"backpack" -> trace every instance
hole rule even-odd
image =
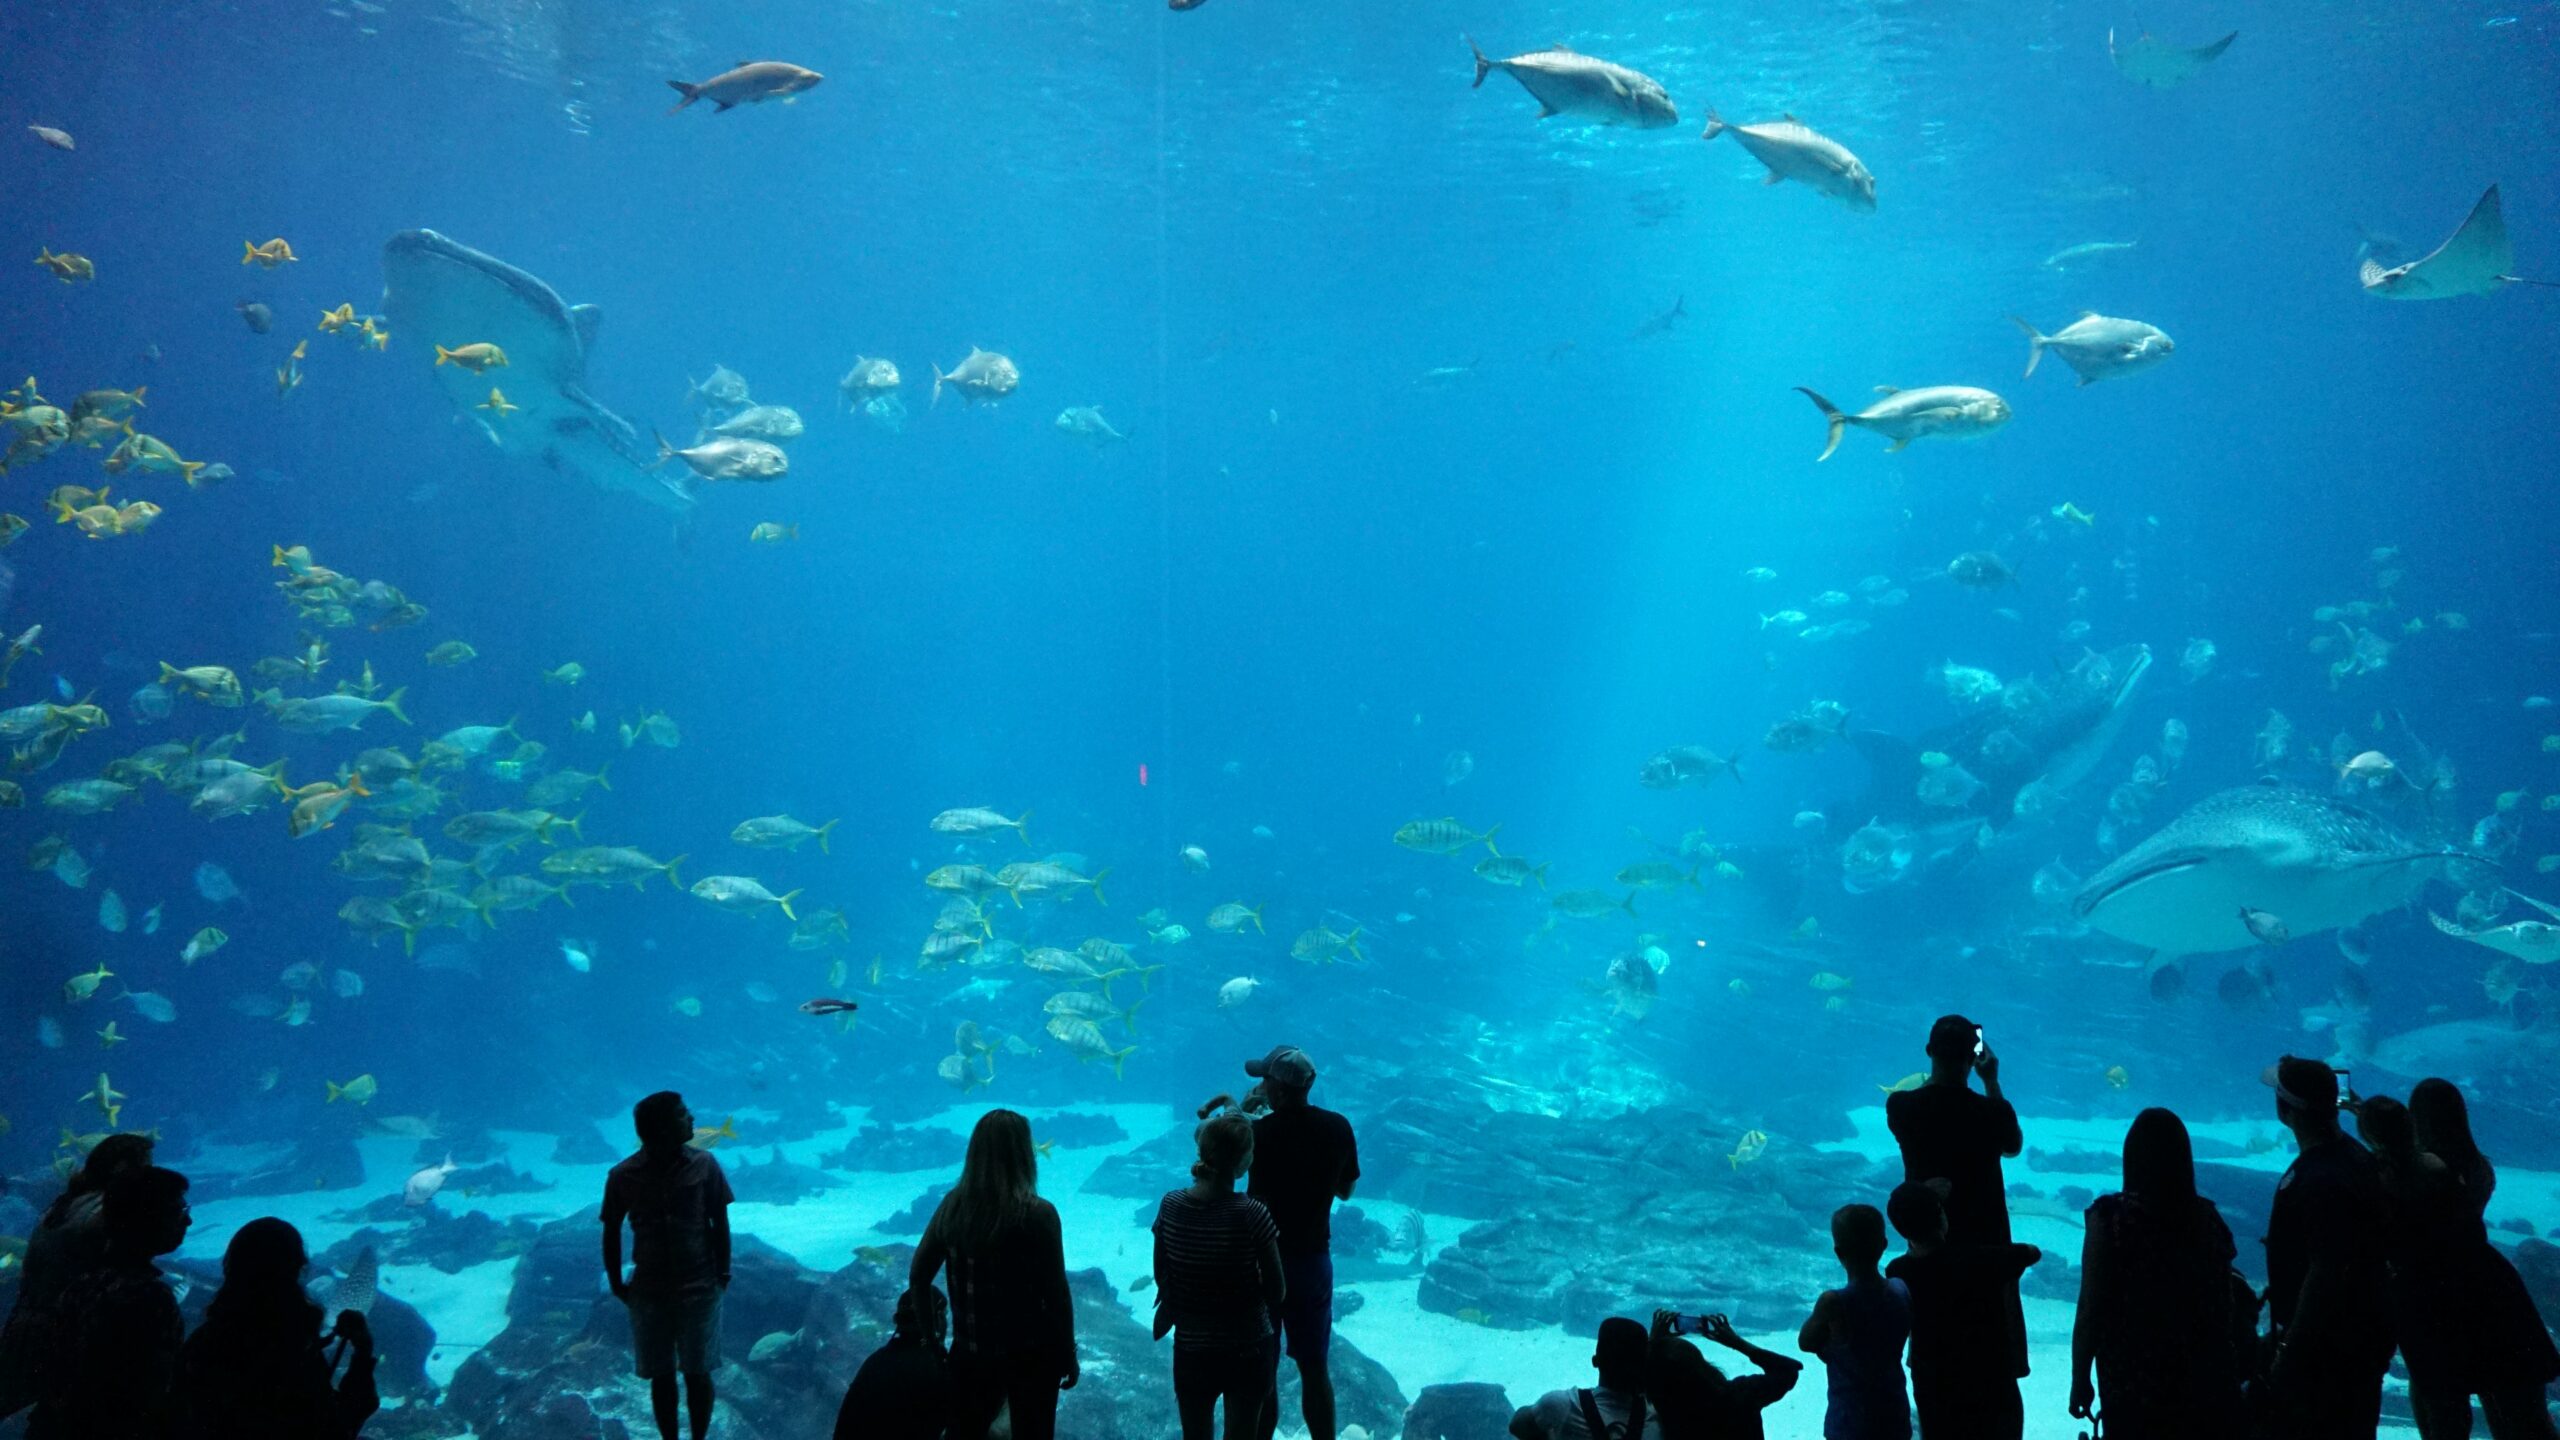
[[[1595,1392],[1590,1389],[1577,1389],[1574,1393],[1591,1440],[1642,1440],[1647,1417],[1644,1397],[1640,1394],[1631,1397],[1629,1416],[1623,1431],[1613,1432],[1604,1421],[1597,1406]]]

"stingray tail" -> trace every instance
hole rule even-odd
[[[2023,318],[2012,315],[2011,319],[2029,338],[2031,347],[2029,360],[2022,378],[2032,377],[2049,339]]]
[[[1814,403],[1824,413],[1828,426],[1827,442],[1817,459],[1817,464],[1829,458],[1840,442],[1849,418],[1824,397],[1808,388],[1799,386],[1794,388]]]
[[[2548,288],[2560,289],[2560,281],[2536,279],[2512,275],[2502,275],[2497,278],[2503,283]]]

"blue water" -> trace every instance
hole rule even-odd
[[[2332,735],[2453,767],[2415,827],[2448,844],[2520,788],[2512,884],[2552,852],[2552,679],[2551,293],[2387,305],[2357,292],[2360,234],[2429,249],[2497,182],[2524,275],[2560,276],[2550,4],[2379,8],[1801,5],[1784,17],[1623,6],[950,6],[393,0],[387,7],[30,3],[1,14],[0,255],[89,254],[94,284],[1,270],[0,368],[54,397],[148,384],[141,427],[239,476],[203,494],[154,477],[115,487],[167,509],[147,534],[93,543],[45,520],[43,492],[94,478],[97,455],[73,447],[0,479],[0,505],[39,523],[1,556],[0,629],[45,628],[0,701],[27,705],[61,679],[115,714],[0,814],[0,848],[68,836],[97,872],[85,889],[0,866],[6,1169],[41,1168],[99,1066],[172,1139],[282,1139],[332,1124],[321,1082],[375,1074],[383,1110],[519,1128],[582,1123],[673,1084],[707,1117],[775,1104],[964,1104],[933,1072],[961,1018],[1041,1045],[964,1103],[1195,1102],[1283,1037],[1384,1095],[1405,1068],[1463,1063],[1478,1022],[1540,1060],[1505,1078],[1587,1105],[1639,1072],[1789,1118],[1840,1114],[1915,1067],[1929,1017],[1963,1007],[2001,1028],[2013,1097],[2034,1113],[2256,1116],[2258,1065],[2332,1042],[2300,1022],[2349,968],[2325,934],[2272,954],[2273,996],[2223,1005],[2214,960],[2164,1006],[2130,953],[2028,895],[2037,865],[2095,871],[2102,804],[2174,716],[2193,749],[2123,843],[2257,769],[2250,741],[2272,708],[2297,727],[2290,779],[2327,789]],[[583,832],[845,910],[851,975],[657,881],[421,938],[472,969],[424,968],[341,927],[340,830],[289,840],[278,809],[207,825],[157,789],[104,817],[48,812],[41,794],[143,744],[248,728],[241,757],[317,779],[363,748],[512,719],[560,765],[615,764]],[[426,383],[430,337],[398,333],[379,356],[309,328],[332,305],[377,309],[382,241],[425,225],[604,308],[590,389],[640,426],[688,436],[687,383],[722,362],[808,421],[779,484],[713,486],[687,519],[504,459]],[[1813,700],[1905,737],[1951,719],[1942,662],[2024,677],[2139,641],[2158,662],[2120,741],[2028,852],[1858,896],[1838,884],[1837,851],[1866,771],[1847,746],[1773,754],[1760,737]],[[1122,1082],[1042,1035],[1044,978],[1013,966],[996,1000],[945,1000],[987,967],[918,973],[937,864],[1061,853],[1110,867],[1109,903],[993,904],[998,934],[1047,945],[1106,935],[1162,962]],[[370,662],[418,721],[316,740],[185,700],[159,725],[125,708],[161,662],[249,666],[300,646],[269,547],[295,544],[431,608],[414,629],[332,631],[329,684]],[[1547,901],[1389,842],[1400,823],[1447,813],[1584,888],[1701,830],[1745,873],[1543,935]],[[1652,133],[1549,122],[1506,76],[1470,91],[1463,30],[1500,55],[1563,41],[1661,78],[1683,122]],[[2439,935],[2414,908],[2372,921],[2375,1028],[2538,1017],[2536,976],[2503,1008],[2482,992],[2490,953]],[[2017,418],[1978,444],[1849,436],[1828,463],[1801,384],[1850,404],[1885,384],[1993,387]],[[1732,121],[1797,113],[1878,175],[1879,211],[1856,215],[1697,135],[1710,105]],[[2166,365],[2082,390],[2056,358],[2027,380],[2014,312],[2050,332],[2084,309],[2152,321],[2178,342]],[[797,104],[668,114],[665,85],[751,55],[794,59],[828,76]],[[2398,549],[2389,668],[2330,687],[2314,608],[2379,598],[2376,547]],[[2114,73],[2104,39],[2145,22],[2179,44],[2242,35],[2194,84],[2155,93]],[[1876,575],[1910,592],[1862,634],[1806,644],[1758,618]],[[2551,1163],[2547,1081],[2499,1073],[2480,1127],[2503,1161]],[[295,1029],[230,1008],[300,960],[366,977]],[[1015,356],[1024,383],[999,406],[926,405],[929,376],[977,344]],[[842,412],[833,385],[858,354],[894,358],[912,415],[897,434]],[[1634,783],[1645,757],[1678,743],[1740,748],[1745,778],[1667,793]],[[1602,974],[1646,934],[1673,958],[1643,1022],[1614,1013]],[[772,812],[840,823],[830,854],[741,850],[729,827]],[[955,848],[927,819],[978,803],[1032,814],[1031,837]],[[178,1007],[167,1027],[59,986],[99,962]],[[1286,952],[1316,924],[1362,927],[1367,964],[1315,968]],[[1130,440],[1096,454],[1052,430],[1065,406],[1098,404]],[[1942,576],[1963,550],[1999,551],[2019,583],[1978,593]],[[98,927],[106,887],[168,916],[156,937]],[[614,727],[658,709],[682,725],[679,748],[621,748]],[[1267,905],[1268,937],[1209,935],[1210,905]],[[865,1006],[850,1036],[790,1006],[834,989]],[[302,258],[272,273],[238,264],[240,244],[278,235]],[[250,901],[217,912],[188,879],[210,859]],[[2089,241],[2138,242],[2066,274],[2040,262]],[[233,942],[191,969],[174,950],[206,922]],[[308,337],[307,383],[280,399],[272,369]],[[1160,906],[1194,938],[1149,943],[1136,917]],[[454,809],[520,803],[483,774]],[[420,660],[447,638],[480,651],[458,670]],[[2197,636],[2219,653],[2198,681],[2176,663]],[[74,133],[69,155],[14,130],[32,121]],[[561,962],[562,936],[594,941],[592,974]],[[1215,987],[1242,974],[1263,990],[1222,1012]],[[749,545],[761,521],[799,525],[795,544]],[[1630,338],[1679,297],[1681,325]]]

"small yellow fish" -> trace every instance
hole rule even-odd
[[[328,1092],[326,1103],[335,1103],[343,1098],[356,1106],[367,1106],[378,1094],[378,1083],[370,1073],[364,1073],[343,1084],[324,1081]]]
[[[378,352],[386,349],[390,334],[387,328],[380,327],[371,317],[366,317],[360,328],[363,341]]]
[[[323,333],[337,333],[356,322],[356,316],[351,302],[342,304],[334,309],[324,311],[316,328]]]
[[[735,1116],[729,1116],[717,1127],[697,1126],[689,1145],[707,1150],[715,1148],[724,1140],[739,1139],[739,1132],[735,1129]]]
[[[103,1046],[110,1047],[123,1042],[127,1038],[120,1033],[116,1022],[110,1021],[104,1028],[96,1032]]]
[[[123,1100],[129,1097],[123,1093],[113,1090],[107,1072],[100,1072],[94,1089],[77,1098],[83,1101],[94,1101],[106,1116],[108,1125],[111,1130],[118,1125]]]
[[[2104,1073],[2104,1078],[2111,1089],[2122,1090],[2129,1086],[2130,1076],[2125,1067],[2119,1064],[2109,1067]]]
[[[1735,1170],[1760,1158],[1768,1145],[1769,1137],[1762,1131],[1755,1128],[1746,1132],[1739,1140],[1735,1149],[1728,1157],[1729,1167]]]
[[[80,1003],[91,998],[105,979],[112,978],[114,973],[101,962],[96,971],[74,975],[63,987],[66,1001],[70,1003]]]
[[[500,389],[493,386],[489,392],[488,399],[475,408],[493,411],[500,419],[523,408],[507,401]]]
[[[506,367],[509,363],[504,351],[496,344],[480,342],[449,349],[441,345],[434,346],[436,366],[441,366],[449,363],[476,373],[495,367]]]
[[[2094,515],[2069,501],[2057,506],[2050,512],[2054,518],[2060,519],[2087,527],[2094,526]]]
[[[1877,1087],[1880,1091],[1890,1094],[1914,1091],[1926,1083],[1929,1077],[1929,1072],[1922,1071],[1909,1074],[1888,1085],[1881,1085]]]
[[[243,265],[256,264],[263,268],[272,269],[281,264],[300,260],[288,242],[280,236],[261,244],[244,241]]]
[[[40,246],[40,253],[34,262],[46,268],[65,284],[81,281],[95,281],[94,263],[87,257],[71,252],[56,253]]]
[[[1854,983],[1852,978],[1832,972],[1818,972],[1808,982],[1810,987],[1818,991],[1835,992],[1851,988]]]

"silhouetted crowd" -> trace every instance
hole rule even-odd
[[[2355,1097],[2327,1063],[2287,1056],[2261,1076],[2300,1152],[2279,1183],[2264,1238],[2268,1284],[2260,1295],[2235,1267],[2236,1243],[2216,1206],[2199,1194],[2189,1133],[2170,1110],[2145,1109],[2127,1130],[2122,1188],[2088,1207],[2072,1346],[2070,1414],[2116,1440],[2347,1440],[2376,1434],[2390,1362],[2400,1356],[2421,1440],[2470,1436],[2476,1395],[2493,1440],[2555,1440],[2545,1390],[2560,1374],[2560,1354],[2515,1269],[2489,1240],[2483,1214],[2497,1182],[2454,1084],[2430,1078],[2401,1100]],[[0,1418],[32,1405],[29,1440],[352,1440],[378,1408],[372,1340],[359,1309],[328,1319],[303,1291],[304,1242],[282,1219],[253,1220],[227,1246],[221,1288],[192,1336],[154,1260],[184,1243],[186,1178],[154,1164],[148,1138],[116,1134],[96,1145],[27,1242],[18,1302],[0,1339]],[[1844,1284],[1817,1297],[1795,1343],[1826,1370],[1825,1440],[1910,1440],[2013,1440],[2027,1429],[2018,1380],[2029,1372],[2020,1278],[2042,1253],[2012,1238],[2001,1164],[2024,1144],[1981,1027],[1948,1015],[1931,1028],[1927,1080],[1886,1100],[1906,1174],[1883,1208],[1850,1203],[1830,1219]],[[1223,1401],[1227,1440],[1270,1440],[1279,1423],[1278,1362],[1295,1363],[1309,1440],[1337,1440],[1328,1357],[1333,1306],[1330,1213],[1360,1178],[1352,1125],[1309,1101],[1317,1070],[1304,1051],[1285,1045],[1244,1066],[1254,1090],[1201,1106],[1191,1184],[1164,1194],[1154,1222],[1154,1337],[1172,1337],[1171,1380],[1184,1440],[1210,1440]],[[1051,1440],[1061,1394],[1081,1378],[1059,1216],[1036,1189],[1036,1151],[1026,1118],[998,1108],[974,1126],[961,1172],[917,1244],[890,1338],[864,1362],[842,1399],[835,1440],[981,1440],[999,1425],[1016,1440]],[[660,1091],[634,1107],[639,1150],[613,1168],[604,1187],[601,1264],[630,1321],[636,1376],[649,1380],[661,1440],[708,1439],[731,1259],[728,1183],[679,1094]],[[1658,1312],[1599,1325],[1592,1386],[1554,1389],[1510,1417],[1517,1440],[1759,1440],[1765,1409],[1792,1390],[1805,1364],[1742,1338],[1725,1316]],[[1730,1374],[1687,1337],[1697,1336],[1751,1364]],[[1886,1264],[1888,1222],[1905,1250]]]

